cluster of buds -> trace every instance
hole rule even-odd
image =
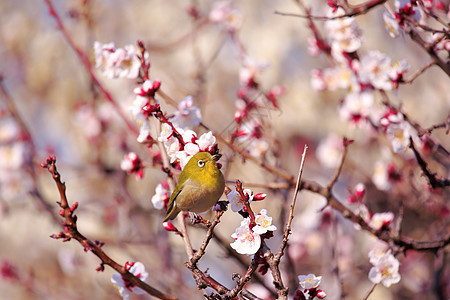
[[[50,238],[57,239],[63,239],[63,242],[67,242],[71,240],[71,236],[70,236],[68,227],[65,224],[64,228],[64,232],[62,232],[62,231],[57,234],[54,234],[50,235]]]

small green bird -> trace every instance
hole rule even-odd
[[[198,213],[204,212],[211,208],[218,200],[224,191],[225,185],[224,176],[217,166],[216,161],[222,156],[219,154],[212,155],[207,152],[199,152],[190,159],[181,173],[179,177],[178,183],[171,196],[168,204],[167,215],[163,222],[174,219],[180,211],[188,211]]]

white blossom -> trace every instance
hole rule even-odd
[[[332,51],[336,53],[348,52],[349,53],[354,52],[360,48],[362,42],[362,38],[361,31],[358,25],[353,17],[347,17],[343,18],[325,21],[325,27],[327,31],[328,36],[330,40]],[[332,17],[341,15],[345,13],[343,9],[339,8],[335,13],[330,13],[329,16]]]
[[[240,193],[235,190],[232,190],[227,196],[229,202],[231,206],[232,211],[235,212],[241,211],[244,207],[245,205]],[[253,192],[249,189],[245,189],[243,190],[244,194],[249,196],[249,200],[247,201],[251,202],[253,198]]]
[[[209,14],[209,19],[211,22],[218,23],[222,24],[225,28],[231,31],[234,31],[238,29],[242,26],[243,19],[242,14],[237,8],[232,5],[231,1],[218,1],[213,4],[213,7]]]
[[[161,126],[161,130],[160,135],[158,138],[158,141],[163,142],[168,142],[169,140],[169,138],[171,138],[173,134],[173,130],[171,126],[169,124],[165,123],[164,122]]]
[[[390,76],[391,63],[391,59],[386,55],[378,51],[368,51],[360,60],[358,67],[358,76],[362,83],[370,84],[374,87],[378,89],[387,90],[393,90],[393,84],[392,79]]]
[[[372,216],[368,225],[372,228],[376,230],[380,230],[382,227],[387,225],[391,223],[394,219],[394,214],[391,212],[385,212],[383,213],[377,213]]]
[[[362,118],[367,118],[373,108],[374,99],[373,90],[367,90],[363,92],[351,93],[347,94],[342,105],[340,109],[340,114],[342,118],[348,120],[352,121],[356,123]]]
[[[391,123],[386,130],[386,134],[388,138],[391,142],[392,148],[395,153],[399,153],[404,152],[409,148],[410,141],[410,137],[415,136],[416,132],[414,128],[406,121],[403,121],[398,123]]]
[[[388,172],[388,167],[386,163],[382,161],[377,161],[375,164],[375,168],[372,177],[372,181],[379,190],[387,191],[388,190],[392,187],[392,183],[389,179]]]
[[[185,129],[192,129],[199,125],[201,121],[201,113],[198,107],[194,105],[194,101],[192,96],[188,96],[182,101],[178,105],[178,109],[175,113],[175,116],[170,119],[170,120],[175,127],[179,127]]]
[[[378,250],[371,250],[369,253],[370,264],[374,265],[370,270],[368,276],[371,281],[376,284],[381,282],[384,286],[389,287],[393,284],[398,283],[401,279],[399,272],[399,262],[391,253],[391,249],[387,252],[382,251]]]
[[[137,137],[137,141],[140,143],[144,143],[148,140],[151,135],[151,131],[150,122],[147,120],[145,120],[141,125],[139,129],[139,136]]]
[[[129,300],[132,292],[138,295],[142,295],[146,293],[145,291],[140,288],[133,285],[129,282],[125,282],[124,278],[119,274],[113,274],[111,280],[112,283],[117,287],[118,291],[124,300]],[[129,272],[136,276],[142,281],[147,283],[148,279],[148,273],[145,269],[145,266],[139,262],[135,262],[131,268],[130,268]]]
[[[139,74],[140,62],[137,56],[137,48],[133,45],[128,45],[123,48],[116,48],[114,43],[102,44],[96,41],[94,44],[95,66],[106,76],[110,78],[136,78]]]
[[[260,73],[265,70],[269,67],[269,63],[266,61],[258,61],[250,57],[246,56],[245,56],[243,61],[242,66],[239,72],[239,76],[240,82],[242,85],[246,85],[256,78],[256,76]]]
[[[235,241],[229,245],[239,253],[251,255],[256,253],[259,249],[261,245],[261,240],[260,236],[256,233],[249,227],[250,223],[250,219],[246,218],[241,222],[241,226],[236,229],[235,233],[231,234]]]
[[[211,131],[208,132],[203,134],[202,134],[196,142],[201,150],[204,151],[213,146],[216,144],[216,139],[214,135],[213,135]]]
[[[160,182],[155,189],[155,195],[153,195],[152,199],[152,203],[155,208],[159,210],[163,208],[165,203],[168,199],[168,190]]]
[[[255,220],[256,226],[254,226],[252,230],[256,233],[262,235],[260,234],[264,234],[268,231],[274,231],[277,229],[275,225],[272,224],[272,217],[270,217],[266,214],[268,213],[266,209],[262,209],[255,217]]]
[[[329,134],[325,139],[321,140],[318,146],[316,151],[316,155],[318,159],[321,164],[328,168],[335,168],[339,166],[342,157],[342,153],[344,148],[342,139],[337,136],[338,135],[333,134]]]
[[[305,290],[315,289],[316,288],[320,285],[322,277],[323,276],[316,276],[313,274],[310,274],[306,275],[300,275],[298,276],[300,287]]]
[[[397,20],[391,13],[386,10],[384,10],[382,15],[385,27],[386,30],[391,37],[394,38],[398,37],[401,31],[401,29]]]

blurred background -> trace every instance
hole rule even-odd
[[[58,217],[58,191],[49,173],[38,166],[50,155],[55,155],[70,203],[78,202],[79,231],[91,239],[105,242],[104,250],[118,262],[141,261],[150,273],[149,284],[183,299],[202,299],[191,274],[182,264],[187,260],[181,238],[165,231],[161,225],[165,212],[154,209],[151,201],[156,186],[166,178],[159,166],[150,164],[158,148],[149,149],[137,142],[115,110],[92,83],[79,58],[64,38],[44,1],[18,0],[1,0],[0,5],[0,72],[3,76],[0,113],[0,261],[1,267],[0,288],[3,299],[121,299],[109,280],[114,270],[96,271],[100,261],[74,241],[63,243],[48,237],[62,230],[62,218]],[[271,144],[264,160],[296,175],[305,142],[310,147],[303,178],[324,185],[330,181],[336,169],[325,165],[316,155],[318,146],[331,134],[355,139],[335,190],[337,197],[344,202],[356,184],[362,182],[366,187],[365,203],[374,212],[392,211],[397,216],[400,207],[404,207],[403,234],[417,240],[436,240],[449,230],[448,191],[430,192],[414,160],[394,156],[392,160],[402,167],[404,182],[389,190],[383,192],[370,181],[383,146],[376,134],[368,135],[367,130],[355,127],[340,118],[338,110],[345,91],[319,92],[310,87],[311,70],[330,66],[325,56],[312,57],[308,53],[308,38],[312,34],[305,19],[276,15],[275,11],[303,13],[293,1],[248,0],[235,2],[234,6],[241,12],[242,22],[236,34],[249,57],[269,65],[256,76],[263,91],[280,84],[286,88],[286,94],[279,98],[279,109],[268,107],[261,112]],[[75,44],[94,62],[93,44],[114,42],[118,48],[142,40],[150,55],[152,80],[159,79],[165,93],[178,102],[191,94],[200,108],[204,125],[227,138],[235,128],[234,120],[242,52],[222,27],[216,24],[198,25],[191,15],[194,6],[201,18],[207,16],[215,1],[177,1],[149,0],[121,1],[68,0],[53,2]],[[301,192],[299,197],[289,251],[292,273],[299,275],[312,273],[323,276],[321,287],[328,295],[327,299],[340,299],[342,289],[347,299],[361,299],[373,285],[366,276],[370,268],[367,252],[382,243],[330,210],[319,211],[326,203],[324,198],[309,192]],[[438,299],[436,285],[449,284],[448,247],[436,254],[412,252],[400,256],[402,281],[388,289],[382,286],[376,288],[370,299]],[[449,112],[450,96],[449,78],[438,68],[433,66],[411,83],[389,94],[391,100],[424,128],[446,121]],[[292,191],[265,189],[264,184],[280,181],[276,176],[237,156],[225,145],[219,144],[228,184],[233,189],[235,180],[239,179],[256,193],[268,193],[266,200],[253,204],[255,212],[265,207],[279,229],[268,243],[275,252],[278,248]],[[356,19],[364,37],[361,51],[378,50],[390,56],[393,61],[406,59],[411,66],[410,75],[431,61],[428,54],[407,37],[392,39],[383,26],[382,11],[380,7]],[[229,288],[233,288],[232,272],[243,273],[247,269],[228,256],[221,246],[213,241],[199,266]],[[111,94],[126,114],[133,100],[136,81],[128,79],[110,79],[95,71],[102,84]],[[140,182],[120,169],[120,162],[128,151],[136,152],[148,165]],[[241,216],[228,210],[216,232],[228,243],[233,242],[231,235],[240,224]],[[197,226],[189,226],[193,247],[199,248],[205,231]],[[247,287],[259,297],[270,299],[270,293],[258,283],[250,282]],[[308,1],[315,15],[326,15],[326,1]],[[430,166],[442,177],[448,176],[448,165],[430,159]],[[442,128],[433,132],[433,137],[448,149],[450,141]],[[163,110],[173,113],[176,109],[161,100]],[[261,278],[271,287],[270,272]],[[131,299],[146,299],[150,297],[133,295]],[[297,280],[286,274],[286,283]],[[30,136],[23,132],[22,123],[28,129]],[[317,22],[320,31],[324,25]]]

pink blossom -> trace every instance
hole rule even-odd
[[[235,241],[229,245],[239,253],[251,255],[256,253],[259,249],[261,245],[261,240],[260,235],[256,233],[249,227],[250,223],[250,219],[246,218],[241,222],[241,226],[236,229],[235,233],[231,234]]]
[[[95,65],[104,75],[110,78],[119,78],[123,77],[130,78],[137,78],[141,64],[137,56],[137,48],[132,45],[128,45],[123,48],[116,48],[114,43],[102,44],[96,41],[94,45]]]
[[[399,272],[399,262],[391,253],[391,249],[387,252],[382,251],[378,250],[371,250],[369,253],[370,262],[373,266],[369,272],[368,278],[373,282],[377,284],[381,282],[384,286],[389,287],[393,284],[398,283],[401,279]]]
[[[121,275],[119,274],[113,274],[111,278],[111,282],[117,287],[118,291],[124,300],[129,300],[132,292],[138,295],[142,295],[146,293],[145,291],[140,288],[135,286]],[[142,281],[147,283],[149,274],[145,269],[145,267],[141,262],[136,262],[131,265],[129,272],[136,276]]]

